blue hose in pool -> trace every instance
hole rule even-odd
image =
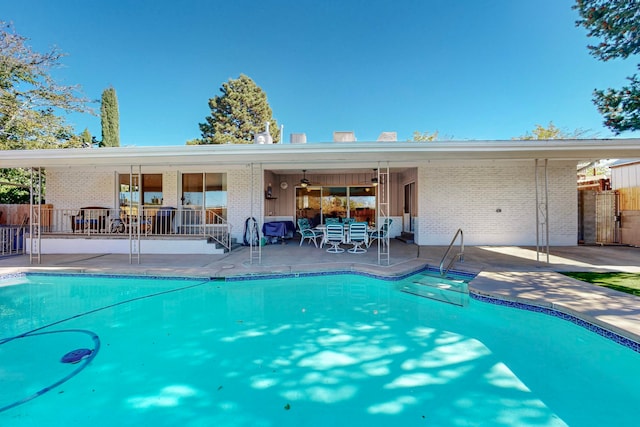
[[[94,348],[90,350],[86,349],[90,352],[86,354],[78,354],[82,357],[75,361],[76,357],[69,356],[71,362],[74,363],[84,362],[66,376],[50,385],[45,387],[29,396],[0,408],[0,412],[2,412],[27,402],[46,393],[47,392],[69,380],[83,370],[96,356],[100,348],[100,340],[97,334],[87,330],[75,329],[68,330],[64,330],[45,332],[30,332],[0,341],[0,345],[16,340],[41,335],[61,333],[83,333],[89,335],[92,339],[94,343]],[[61,362],[66,363],[62,359]]]
[[[5,406],[0,407],[0,412],[2,412],[20,405],[42,395],[73,377],[83,370],[96,356],[100,348],[100,340],[97,334],[89,330],[75,329],[64,330],[45,332],[37,332],[46,328],[93,313],[135,301],[150,298],[161,295],[186,290],[212,282],[207,280],[195,284],[132,298],[72,316],[35,329],[31,331],[10,338],[0,339],[0,345],[16,340],[41,335],[72,332],[88,334],[93,340],[94,344],[94,349],[78,349],[66,354],[61,361],[63,363],[77,363],[84,362],[79,367],[63,378],[29,396]]]

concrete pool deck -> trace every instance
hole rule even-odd
[[[640,248],[620,246],[579,246],[551,248],[548,264],[545,254],[537,254],[534,248],[524,247],[473,246],[465,248],[464,262],[457,262],[452,269],[468,271],[478,275],[468,287],[479,294],[511,301],[517,301],[555,309],[571,314],[640,343],[640,298],[576,280],[559,273],[565,271],[611,271],[640,273]],[[241,247],[225,255],[163,255],[141,254],[139,265],[136,259],[130,264],[128,255],[108,254],[82,254],[42,255],[40,264],[30,264],[28,255],[0,258],[0,276],[12,273],[34,271],[47,272],[208,277],[221,277],[239,275],[296,273],[315,271],[355,271],[387,276],[397,276],[428,266],[438,267],[447,247],[435,246],[418,246],[391,240],[390,265],[379,265],[377,250],[373,245],[366,254],[332,254],[308,244],[300,245],[294,240],[286,244],[268,245],[262,248],[262,263],[250,262],[249,248]]]

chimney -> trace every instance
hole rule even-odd
[[[353,131],[334,131],[333,134],[333,142],[354,142],[356,141],[355,134]]]
[[[307,142],[306,134],[304,133],[294,133],[290,134],[290,143],[293,144],[306,144]]]
[[[396,142],[397,140],[397,132],[382,132],[378,137],[377,141]]]

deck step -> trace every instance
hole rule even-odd
[[[231,249],[228,249],[211,237],[207,237],[207,244],[211,244],[215,245],[216,249],[222,249],[224,253],[227,253],[242,246],[240,243],[238,243],[236,238],[230,238],[231,245]]]

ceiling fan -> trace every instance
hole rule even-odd
[[[306,178],[306,170],[303,170],[303,177],[300,181],[300,186],[304,188],[306,188],[310,185],[310,181]]]

